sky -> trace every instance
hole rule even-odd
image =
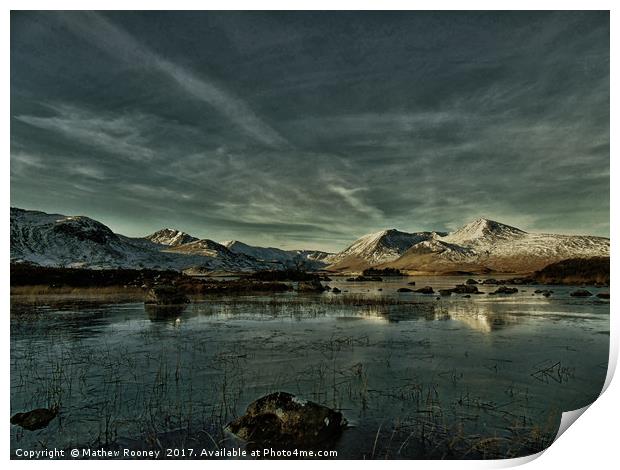
[[[363,234],[386,229],[451,231],[481,215],[528,231],[609,236],[609,12],[13,12],[11,16],[11,206],[70,215],[88,215],[124,235],[142,236],[168,226],[217,241],[235,239],[256,245],[339,251]]]

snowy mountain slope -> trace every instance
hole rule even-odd
[[[581,257],[610,256],[610,239],[601,237],[527,233],[517,228],[486,219],[478,219],[449,234],[434,232],[405,233],[394,229],[377,232],[362,237],[340,253],[333,254],[317,251],[254,247],[237,241],[226,242],[226,246],[207,239],[199,240],[178,230],[164,229],[144,238],[133,238],[114,233],[107,226],[87,217],[55,214],[11,208],[10,216],[11,238],[11,262],[27,262],[48,266],[85,267],[98,269],[120,267],[182,270],[192,268],[197,272],[220,270],[231,271],[252,271],[296,266],[301,259],[309,269],[323,268],[327,263],[329,269],[345,271],[361,270],[370,266],[393,267],[405,270],[434,272],[463,271],[531,272],[563,259]]]
[[[420,242],[432,239],[438,235],[434,232],[422,232],[412,233],[402,232],[395,229],[390,229],[369,234],[360,238],[347,248],[338,254],[329,257],[331,264],[329,269],[348,269],[353,270],[366,268],[366,267],[396,260],[412,246]]]
[[[176,246],[196,241],[199,239],[184,232],[175,229],[165,228],[145,237],[148,240],[154,243],[163,245],[172,246]]]
[[[196,257],[207,257],[217,259],[219,264],[219,269],[224,269],[232,271],[252,271],[260,269],[278,269],[282,266],[278,264],[264,262],[243,254],[234,253],[226,247],[212,240],[206,239],[202,239],[180,245],[165,248],[163,252],[168,253],[172,253],[183,256]]]
[[[513,240],[528,235],[524,231],[498,222],[483,218],[478,218],[442,238],[443,241],[457,245],[468,246],[482,246],[497,243],[504,240]]]
[[[241,254],[252,257],[258,260],[269,262],[280,262],[287,266],[297,266],[302,262],[307,268],[314,269],[319,269],[327,265],[323,260],[332,254],[320,251],[304,250],[284,250],[277,248],[252,246],[236,240],[223,241],[222,244],[234,253]]]
[[[437,272],[455,270],[491,270],[505,272],[528,272],[540,269],[548,264],[569,258],[582,257],[609,256],[610,239],[601,237],[527,233],[517,228],[486,219],[478,219],[445,236],[436,238],[435,250],[426,250],[424,246],[415,245],[388,266],[403,269]]]
[[[238,271],[264,269],[272,266],[245,256],[236,255],[217,243],[203,240],[173,247],[152,242],[143,238],[132,238],[113,233],[107,226],[87,217],[75,217],[11,208],[11,262],[29,262],[46,266],[84,267],[100,269],[107,268],[136,268],[171,269],[181,270],[191,267],[197,267],[206,270],[221,270]],[[181,249],[198,242],[200,249]]]

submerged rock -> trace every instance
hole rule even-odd
[[[415,286],[416,284],[416,282],[415,281],[411,281],[406,284],[411,285]]]
[[[440,289],[439,292],[440,295],[443,296],[451,296],[452,292],[452,289]]]
[[[478,280],[477,282],[476,280],[471,278],[466,280],[466,284],[471,285],[473,285],[478,284]]]
[[[579,289],[570,293],[570,296],[575,297],[587,297],[592,296],[592,293],[587,290],[583,289]]]
[[[341,413],[319,404],[313,402],[300,399],[293,395],[285,392],[276,392],[258,399],[249,405],[244,415],[236,419],[227,425],[227,430],[254,446],[271,446],[279,448],[301,448],[306,449],[333,445],[347,424]]]
[[[189,298],[181,291],[173,286],[162,285],[160,286],[156,286],[150,289],[147,294],[145,300],[145,304],[158,305],[177,305],[189,303]]]
[[[58,414],[59,409],[55,406],[49,409],[45,408],[36,409],[23,413],[17,413],[10,418],[11,424],[17,425],[27,430],[34,431],[48,426],[49,424]]]

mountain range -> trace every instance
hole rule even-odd
[[[84,216],[69,216],[11,208],[11,263],[26,262],[46,266],[83,267],[96,269],[113,268],[143,268],[184,270],[192,272],[206,272],[221,271],[236,272],[297,267],[345,272],[356,272],[371,266],[396,268],[408,271],[440,273],[455,271],[488,272],[530,272],[562,259],[580,257],[609,256],[610,240],[602,237],[529,233],[508,225],[482,218],[467,224],[452,233],[430,231],[407,233],[392,228],[363,236],[338,254],[312,250],[287,250],[252,246],[236,240],[219,243],[209,239],[199,239],[179,230],[166,228],[144,237],[129,237],[115,233],[102,223]]]

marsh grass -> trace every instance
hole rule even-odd
[[[11,305],[54,305],[60,303],[66,303],[73,302],[78,303],[89,302],[116,303],[138,301],[144,301],[144,292],[141,288],[134,287],[120,288],[116,286],[106,287],[52,287],[45,285],[36,285],[32,286],[12,286],[10,289],[10,295]]]

